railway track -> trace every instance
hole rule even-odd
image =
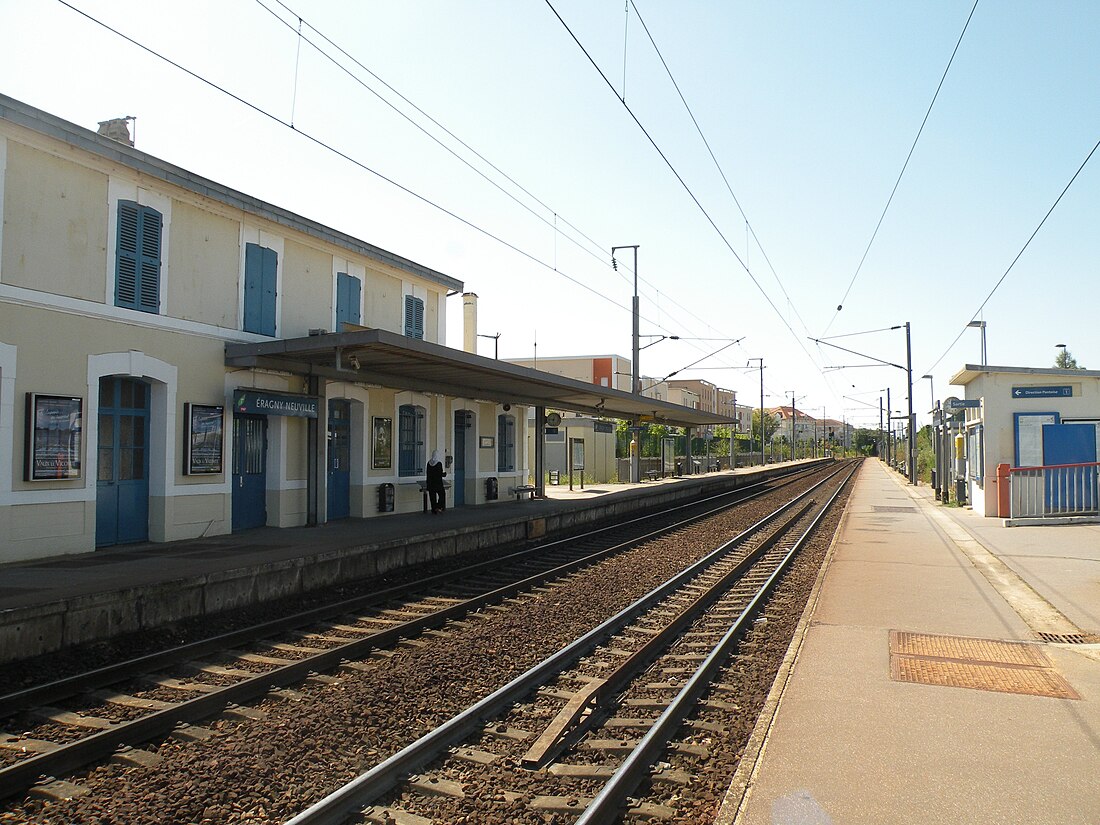
[[[705,748],[682,738],[685,720],[702,709],[726,714],[737,709],[722,699],[726,687],[720,678],[733,651],[788,566],[828,512],[855,468],[849,467],[825,479],[564,648],[290,820],[286,825],[341,825],[352,820],[404,825],[457,822],[522,821],[524,815],[557,815],[555,822],[610,823],[628,815],[644,820],[674,818],[673,808],[653,802],[630,803],[629,798],[641,784],[676,788],[690,783],[690,774],[661,761],[670,751],[706,758]],[[687,723],[688,733],[719,734],[721,723],[699,718]]]
[[[404,586],[320,608],[0,697],[0,760],[0,798],[16,795],[38,782],[37,791],[56,797],[80,793],[80,787],[57,780],[89,764],[112,757],[128,764],[145,765],[156,761],[156,755],[133,747],[166,736],[187,740],[205,739],[210,732],[196,723],[219,716],[256,720],[263,713],[246,706],[271,694],[296,699],[295,685],[327,682],[339,668],[354,669],[358,661],[523,593],[566,578],[603,560],[705,514],[720,512],[766,492],[803,483],[801,474],[763,485],[754,485],[671,511],[537,547]]]

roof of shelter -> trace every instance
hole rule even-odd
[[[546,407],[625,419],[651,420],[678,426],[695,426],[733,423],[735,419],[552,374],[378,329],[359,330],[245,344],[226,344],[226,366],[278,369],[299,374],[366,383],[399,389],[495,402]]]
[[[967,364],[949,380],[949,384],[953,385],[964,386],[985,374],[994,373],[1020,375],[1045,376],[1063,378],[1100,378],[1100,370],[1070,369],[1051,367],[1043,368]]]

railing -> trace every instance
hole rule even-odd
[[[1100,515],[1100,463],[1076,464],[1010,468],[1010,487],[1011,495],[1010,514],[1012,518],[1040,518],[1053,516]]]

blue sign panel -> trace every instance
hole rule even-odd
[[[1014,386],[1012,389],[1012,396],[1015,399],[1028,398],[1068,398],[1073,396],[1072,386]]]

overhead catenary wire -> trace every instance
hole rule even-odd
[[[310,22],[304,19],[283,0],[274,1],[298,22],[299,49],[303,39],[322,56],[446,151],[554,231],[555,249],[559,232],[571,243],[605,265],[609,264],[605,253],[608,245],[597,242],[494,163],[360,61],[353,55]],[[343,65],[311,39],[301,34],[301,27],[303,23],[321,39],[496,173],[552,216],[552,220],[538,213],[429,131]],[[669,296],[665,296],[667,301],[690,317],[716,331],[721,331]],[[289,29],[294,30],[292,23],[284,19],[261,0],[256,0],[257,4]],[[574,238],[560,230],[559,222],[591,244],[591,249],[586,248]],[[639,278],[640,282],[660,294],[656,285],[643,278]],[[613,268],[613,272],[629,285],[630,280],[625,274]],[[647,323],[654,323],[658,328],[665,329],[661,324],[647,319]],[[626,271],[632,270],[624,264]],[[557,271],[556,264],[551,267]]]
[[[1061,201],[1100,146],[1100,139],[1094,145],[1023,245],[1004,272],[997,281],[981,303],[971,316],[968,322],[976,320],[1010,273]],[[925,369],[923,373],[930,374],[936,368],[960,340],[968,326],[964,325],[958,334],[947,348],[929,368]]]
[[[620,98],[613,85],[591,55],[559,13],[550,0],[545,0],[547,5],[572,39],[581,50],[604,82],[615,96],[665,164],[727,248],[744,270],[747,275],[811,363],[820,370],[813,357],[752,272],[695,194],[628,104]]]
[[[639,10],[634,0],[628,0],[629,6],[633,7],[640,23],[694,126],[723,182],[733,201],[745,222],[747,237],[750,232],[789,305],[802,325],[803,329],[808,332],[808,327],[787,291],[749,220],[726,175],[678,83]],[[748,243],[746,243],[746,260],[743,265],[748,269]]]
[[[62,5],[147,53],[230,98],[260,115],[290,130],[308,141],[348,162],[424,204],[442,213],[537,265],[555,273],[584,290],[628,313],[632,310],[580,280],[571,276],[535,255],[508,241],[485,228],[407,187],[341,150],[231,91],[151,48],[65,0],[56,0]]]
[[[924,129],[969,25],[977,7],[979,0],[975,0],[939,82],[889,196],[856,269],[827,326],[825,332],[831,328],[848,297],[865,262],[889,209]]]

